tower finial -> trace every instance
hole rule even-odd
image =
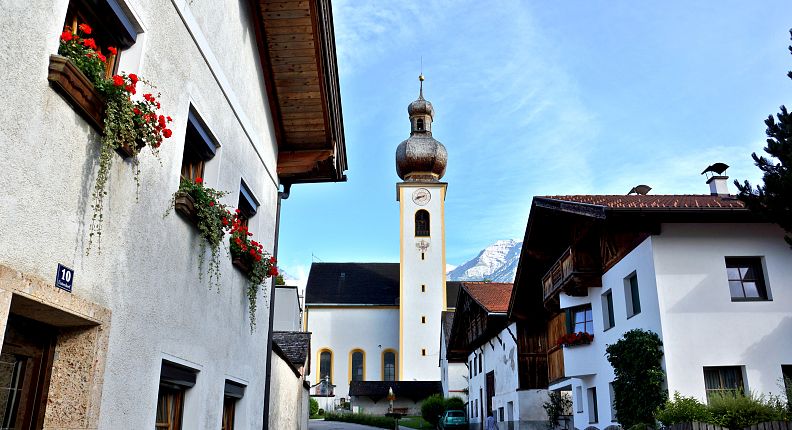
[[[425,79],[425,78],[422,73],[419,76],[420,85],[419,94],[419,99],[423,99],[422,86],[423,82]]]

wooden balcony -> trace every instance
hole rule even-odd
[[[554,347],[548,354],[548,379],[550,383],[552,383],[565,377],[564,358],[564,353],[563,348],[559,347]]]
[[[577,250],[570,246],[552,266],[542,279],[544,301],[546,305],[552,303],[557,305],[558,295],[562,291],[571,296],[586,296],[588,287],[601,287],[601,268],[592,253]]]

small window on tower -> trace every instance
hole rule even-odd
[[[417,131],[424,131],[424,120],[422,119],[417,119],[416,123],[416,127]]]
[[[425,284],[422,284],[421,287],[421,292],[425,292],[426,287]]]
[[[422,356],[426,356],[426,350],[425,348],[421,350],[422,352]]]
[[[424,316],[421,317],[421,322],[424,323],[426,323],[426,317]]]
[[[415,215],[415,236],[426,237],[430,236],[430,219],[429,212],[422,209],[417,211]]]

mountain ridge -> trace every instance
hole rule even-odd
[[[489,280],[493,282],[503,282],[512,283],[516,274],[522,243],[512,239],[498,240],[485,248],[475,257],[451,270],[447,274],[448,281],[476,281]]]

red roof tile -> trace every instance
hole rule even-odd
[[[485,307],[488,312],[497,313],[504,313],[508,311],[509,304],[513,286],[511,283],[475,282],[462,282],[463,289],[464,287],[472,298]]]
[[[724,197],[709,195],[567,195],[565,196],[538,196],[538,198],[556,200],[601,206],[613,209],[672,209],[676,208],[683,209],[689,208],[738,209],[746,208],[740,200],[733,197]]]

